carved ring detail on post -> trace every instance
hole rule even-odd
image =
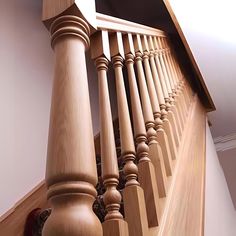
[[[80,37],[84,43],[87,50],[89,48],[90,42],[89,38],[90,30],[88,24],[81,18],[76,16],[70,15],[66,15],[64,16],[58,17],[52,24],[50,30],[52,35],[51,39],[51,43],[52,47],[54,47],[55,41],[62,37],[67,36],[71,36]]]

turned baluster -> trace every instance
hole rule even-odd
[[[100,118],[100,137],[101,153],[102,175],[103,183],[106,190],[104,194],[104,202],[107,213],[105,217],[105,221],[103,223],[103,227],[104,235],[122,235],[121,232],[123,231],[127,231],[127,225],[123,218],[122,214],[119,212],[121,200],[121,195],[117,189],[117,186],[119,182],[119,174],[115,143],[114,136],[110,102],[109,95],[108,85],[107,81],[108,59],[110,59],[109,51],[109,47],[108,32],[103,30],[102,32],[98,32],[92,37],[91,42],[91,53],[92,59],[95,59],[95,62],[98,76],[99,88],[99,96]],[[116,228],[115,232],[113,232],[113,228]]]
[[[161,57],[159,49],[157,45],[157,42],[156,37],[153,37],[154,50],[155,52],[154,56],[158,72],[160,80],[161,86],[163,93],[165,101],[165,108],[167,112],[167,115],[164,109],[160,110],[162,111],[163,120],[165,116],[166,123],[165,121],[164,123],[164,127],[165,125],[167,130],[168,128],[168,135],[173,135],[174,139],[171,138],[169,141],[170,141],[170,145],[174,147],[175,151],[175,153],[177,152],[177,148],[179,143],[179,138],[177,134],[177,132],[176,121],[173,113],[171,109],[169,94],[168,93],[164,76],[163,69],[161,63]],[[162,107],[164,107],[163,104]]]
[[[121,153],[123,160],[125,164],[123,170],[125,177],[126,181],[125,188],[123,191],[123,195],[125,212],[125,219],[127,220],[129,229],[129,235],[135,236],[136,235],[144,236],[148,234],[148,225],[146,209],[144,195],[143,190],[137,181],[138,168],[134,163],[136,152],[135,154],[135,149],[133,136],[126,93],[122,69],[123,65],[124,55],[124,51],[122,39],[122,36],[120,32],[116,32],[110,36],[110,49],[112,60],[113,67],[115,72],[116,83],[117,97],[119,120],[120,135],[121,145]]]
[[[167,187],[166,185],[167,179],[161,147],[157,141],[157,134],[155,130],[155,123],[150,99],[144,73],[142,62],[142,58],[143,52],[142,47],[141,40],[139,35],[135,35],[133,39],[134,40],[135,54],[135,63],[136,65],[138,78],[141,101],[146,128],[149,148],[149,156],[154,166],[155,170],[158,188],[160,198],[161,197],[165,197],[167,193]]]
[[[175,68],[171,55],[171,48],[167,41],[167,38],[162,38],[164,46],[165,44],[166,51],[166,55],[167,59],[169,62],[171,70],[172,70],[174,87],[175,87],[175,89],[177,103],[179,99],[180,100],[179,102],[181,107],[182,113],[181,111],[182,117],[182,119],[185,121],[187,117],[187,107],[183,92],[182,91],[180,88],[180,85],[178,79],[178,75]]]
[[[160,105],[161,113],[161,118],[163,122],[163,128],[167,135],[168,140],[172,159],[176,159],[177,152],[175,144],[175,140],[172,127],[168,119],[167,114],[165,100],[165,98],[163,98],[168,96],[168,94],[165,86],[161,87],[161,81],[163,81],[163,75],[161,67],[158,56],[156,50],[154,50],[153,37],[149,36],[148,40],[150,52],[150,60],[153,76],[154,81]]]
[[[48,144],[47,165],[46,174],[47,196],[51,203],[52,211],[43,228],[43,235],[48,236],[57,235],[66,236],[70,235],[74,236],[78,235],[85,236],[102,236],[102,230],[101,224],[92,209],[92,205],[95,199],[97,193],[95,188],[97,181],[97,176],[93,136],[90,105],[85,56],[85,50],[89,45],[89,26],[82,18],[71,15],[64,15],[55,19],[51,25],[51,43],[55,53],[55,67],[52,98]]]
[[[123,36],[125,56],[125,61],[127,69],[128,75],[129,86],[131,102],[132,115],[135,140],[137,147],[137,153],[139,174],[138,176],[140,184],[144,191],[147,211],[148,223],[149,227],[159,226],[158,225],[160,218],[160,208],[158,200],[158,192],[155,173],[154,168],[148,155],[149,151],[149,148],[147,144],[147,138],[144,120],[136,78],[134,70],[134,49],[132,36],[131,34],[127,34]]]
[[[172,51],[172,59],[176,72],[178,76],[177,77],[179,81],[179,85],[181,92],[182,90],[185,98],[185,101],[188,103],[187,107],[189,108],[190,107],[191,97],[190,99],[191,96],[188,89],[188,83],[187,83],[184,81],[185,79],[181,71],[175,55]]]
[[[164,44],[167,49],[167,56],[169,59],[173,73],[174,73],[174,81],[177,94],[179,94],[181,99],[182,99],[182,103],[186,114],[187,116],[187,108],[186,101],[184,97],[184,94],[182,89],[181,84],[177,70],[174,62],[173,59],[170,43],[168,42],[167,38],[163,38],[163,42]]]
[[[181,135],[183,130],[184,124],[184,119],[182,110],[178,101],[177,100],[177,95],[174,83],[174,77],[175,75],[171,69],[171,64],[169,60],[168,61],[167,50],[168,50],[165,46],[163,39],[164,39],[163,37],[159,37],[159,44],[162,52],[163,58],[167,70],[169,85],[170,83],[170,88],[172,92],[173,104],[175,104],[177,109],[177,117],[180,125],[178,126],[179,128],[179,134]]]
[[[164,46],[164,44],[162,44],[162,41],[163,37],[159,37],[157,38],[158,40],[159,50],[160,50],[162,57],[164,66],[166,73],[166,78],[168,78],[168,81],[167,86],[170,93],[170,96],[171,94],[173,98],[174,97],[173,92],[174,94],[174,88],[175,90],[173,83],[173,75],[171,70],[170,65],[167,59],[166,54],[166,50]]]
[[[162,146],[166,145],[166,149],[167,149],[165,154],[167,157],[167,155],[171,157],[170,159],[172,160],[176,159],[176,152],[175,145],[171,145],[174,141],[173,133],[168,133],[168,129],[164,126],[165,122],[168,122],[167,117],[166,107],[163,92],[161,86],[159,75],[156,67],[155,58],[155,54],[152,36],[149,36],[148,39],[149,59],[155,87],[160,107],[161,113],[161,119],[163,122],[158,124],[157,129],[157,135],[159,135],[160,136],[159,141],[160,145]]]
[[[165,57],[164,51],[160,40],[162,38],[158,37],[157,38],[157,42],[158,48],[160,55],[160,59],[164,73],[164,77],[166,82],[166,85],[168,92],[170,100],[171,110],[173,111],[176,122],[176,125],[177,129],[176,129],[178,138],[179,140],[177,141],[180,141],[180,137],[182,133],[182,124],[180,118],[179,112],[176,106],[175,101],[175,97],[174,97],[171,85],[171,76],[169,71],[169,67]]]
[[[152,73],[149,62],[149,58],[150,54],[149,49],[147,38],[146,36],[142,36],[141,38],[142,42],[143,54],[143,61],[146,78],[147,85],[151,103],[154,117],[157,130],[157,140],[161,146],[162,151],[165,165],[166,172],[167,176],[171,176],[172,174],[172,165],[169,147],[167,143],[168,142],[167,138],[163,139],[164,130],[162,129],[163,123],[161,119],[161,112],[157,94],[156,91],[153,78]],[[153,57],[153,55],[150,56]]]
[[[182,125],[180,120],[179,113],[175,105],[175,98],[173,95],[172,89],[171,86],[171,76],[169,70],[168,64],[166,61],[165,55],[160,41],[160,37],[156,37],[155,36],[154,41],[157,47],[157,52],[158,50],[161,66],[163,71],[164,77],[165,82],[169,97],[170,109],[173,113],[174,115],[174,119],[175,125],[173,125],[173,128],[176,129],[176,137],[178,144],[180,138],[182,129],[181,125]]]
[[[174,74],[173,79],[174,77],[174,82],[175,88],[177,99],[180,99],[180,102],[182,106],[182,110],[184,114],[183,113],[183,118],[186,119],[187,115],[187,104],[184,95],[183,91],[182,91],[178,76],[178,74],[176,70],[175,66],[173,62],[172,56],[171,49],[170,45],[168,43],[167,38],[163,38],[163,41],[166,47],[166,54],[171,66],[173,74]]]
[[[179,146],[180,138],[179,129],[180,131],[180,125],[178,121],[177,120],[177,111],[175,106],[174,105],[174,101],[172,96],[172,92],[170,87],[169,80],[167,73],[166,66],[164,62],[162,49],[161,49],[156,36],[155,38],[154,36],[154,45],[157,51],[159,60],[160,62],[163,73],[163,81],[161,84],[166,87],[168,100],[166,98],[167,103],[166,106],[169,117],[170,115],[169,120],[171,121],[175,139],[176,144],[177,148]]]
[[[170,48],[168,44],[167,43],[167,38],[165,37],[163,37],[159,40],[161,40],[163,47],[163,48],[165,52],[165,56],[169,66],[171,75],[172,75],[171,77],[173,85],[174,85],[174,88],[172,88],[176,90],[177,88],[177,83],[176,72],[173,67],[172,62],[170,58]]]
[[[191,88],[188,82],[184,76],[182,72],[179,64],[176,59],[176,55],[175,58],[175,60],[177,69],[179,73],[179,77],[181,78],[181,85],[183,88],[187,98],[189,99],[189,104],[190,104],[193,98],[193,93]]]
[[[179,79],[181,78],[179,72],[178,74],[178,70],[177,70],[175,62],[174,62],[172,54],[170,54],[170,58],[172,62],[174,70],[176,74],[177,86],[177,90],[181,95],[183,102],[184,106],[185,104],[186,115],[188,111],[188,109],[190,104],[189,103],[189,98],[186,90],[184,84],[183,79]]]

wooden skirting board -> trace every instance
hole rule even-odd
[[[24,234],[24,228],[27,217],[30,212],[36,208],[46,208],[49,206],[47,201],[46,194],[46,186],[44,181],[41,182],[25,196],[19,201],[9,210],[3,215],[0,218],[0,235],[3,236],[23,236]]]

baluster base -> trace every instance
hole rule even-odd
[[[175,145],[176,149],[178,149],[180,140],[179,138],[178,129],[177,125],[178,125],[175,118],[175,112],[173,112],[173,107],[170,108],[172,109],[168,111],[167,118],[171,124],[172,126],[172,132],[174,137]]]
[[[158,188],[159,195],[162,199],[162,197],[166,197],[167,193],[167,177],[164,165],[164,163],[162,151],[160,145],[155,141],[153,141],[149,143],[149,157],[154,167],[155,171],[157,184]]]
[[[148,227],[147,214],[146,210],[144,194],[143,189],[139,186],[129,186],[124,189],[123,194],[124,206],[125,214],[125,218],[128,223],[129,231],[129,236],[144,236],[148,235]]]
[[[162,210],[159,203],[159,196],[157,187],[155,171],[152,163],[147,161],[148,162],[141,162],[138,164],[139,174],[139,180],[140,184],[144,191],[144,193],[146,205],[147,212],[148,224],[149,227],[154,227],[158,226],[161,218]]]
[[[169,145],[168,138],[164,130],[162,129],[158,129],[157,132],[157,140],[160,145],[162,149],[163,156],[165,167],[167,177],[172,175],[172,159]]]
[[[122,219],[115,219],[113,220],[108,220],[102,223],[103,232],[103,236],[129,236],[128,226],[127,222]]]
[[[177,150],[174,138],[172,127],[169,121],[170,120],[164,119],[163,122],[163,128],[165,131],[168,138],[169,144],[172,160],[175,160],[177,156]]]

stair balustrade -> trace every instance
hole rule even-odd
[[[94,12],[91,4],[91,12],[86,10],[89,3],[83,1],[79,4],[75,1],[61,1],[65,4],[44,0],[44,22],[51,32],[52,38],[52,47],[55,52],[55,67],[49,133],[46,177],[47,193],[52,209],[43,229],[43,236],[55,235],[106,236],[138,236],[165,235],[169,215],[173,211],[169,207],[176,197],[172,190],[178,185],[176,178],[183,159],[187,134],[192,127],[193,114],[200,103],[195,92],[189,83],[189,79],[184,73],[182,67],[179,63],[168,34],[160,30]],[[94,150],[90,103],[86,68],[85,51],[88,47],[96,69],[96,75],[93,79],[98,79],[99,101],[100,139],[100,151],[96,163]],[[118,128],[113,126],[113,119],[111,109],[110,96],[116,97],[118,116]],[[110,94],[108,80],[115,80],[116,88],[116,94]],[[98,201],[97,192],[102,203],[93,211],[93,203]]]

